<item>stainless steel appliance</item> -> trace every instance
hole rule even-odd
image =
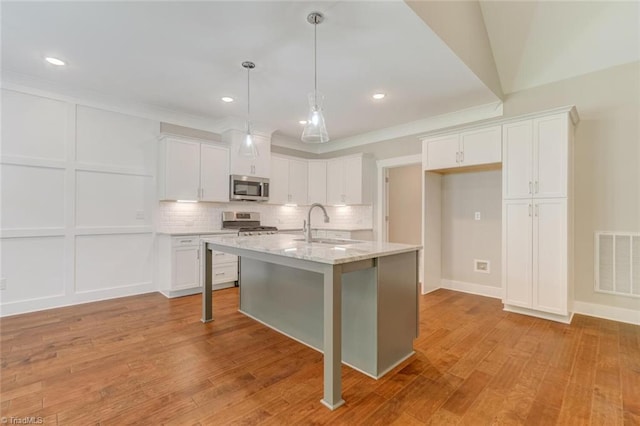
[[[230,175],[230,200],[259,201],[267,201],[269,198],[269,180],[270,179],[250,176]]]
[[[274,234],[278,233],[278,228],[271,226],[263,226],[260,222],[260,212],[238,212],[228,211],[222,213],[222,229],[227,230],[237,230],[239,236],[250,236],[257,235]]]

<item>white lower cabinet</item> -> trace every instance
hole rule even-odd
[[[506,310],[519,312],[518,308],[556,315],[548,318],[567,322],[569,318],[569,291],[567,231],[568,227],[567,199],[548,199],[503,200],[503,269],[502,273],[503,289],[503,301]]]
[[[159,284],[160,291],[166,296],[172,298],[197,293],[203,291],[200,282],[200,262],[202,257],[200,251],[200,235],[190,235],[177,237],[169,235],[161,235],[158,237],[157,274],[156,280]],[[237,256],[213,251],[214,274],[212,283],[215,290],[234,286],[238,278],[238,267]]]

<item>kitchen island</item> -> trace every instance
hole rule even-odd
[[[310,243],[295,235],[276,234],[244,237],[221,236],[202,239],[202,253],[206,254],[202,263],[203,297],[202,322],[212,321],[213,317],[211,279],[216,273],[209,251],[227,252],[240,257],[240,311],[274,329],[324,353],[324,391],[322,403],[333,410],[344,403],[341,394],[341,362],[375,378],[380,377],[413,354],[413,340],[418,334],[418,246],[368,241],[340,240],[321,240]]]

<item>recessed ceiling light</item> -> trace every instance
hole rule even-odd
[[[376,93],[372,95],[372,98],[378,100],[382,99],[387,95],[383,93]]]
[[[226,97],[222,97],[221,100],[226,103],[229,103],[234,101],[235,100],[231,97],[224,96]]]
[[[45,60],[49,63],[53,65],[59,66],[63,66],[67,64],[63,61],[57,58],[53,57],[46,57]]]
[[[305,120],[301,120],[300,119],[299,124],[304,125],[308,122]]]

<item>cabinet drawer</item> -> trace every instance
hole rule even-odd
[[[200,244],[200,240],[198,236],[196,235],[194,236],[172,237],[172,247],[193,246],[197,246]]]
[[[237,256],[232,254],[215,251],[212,251],[213,263],[213,264],[217,265],[220,264],[233,262],[237,262]]]
[[[213,284],[222,283],[224,282],[235,281],[238,279],[238,268],[237,263],[231,263],[229,264],[217,265],[214,267]]]

